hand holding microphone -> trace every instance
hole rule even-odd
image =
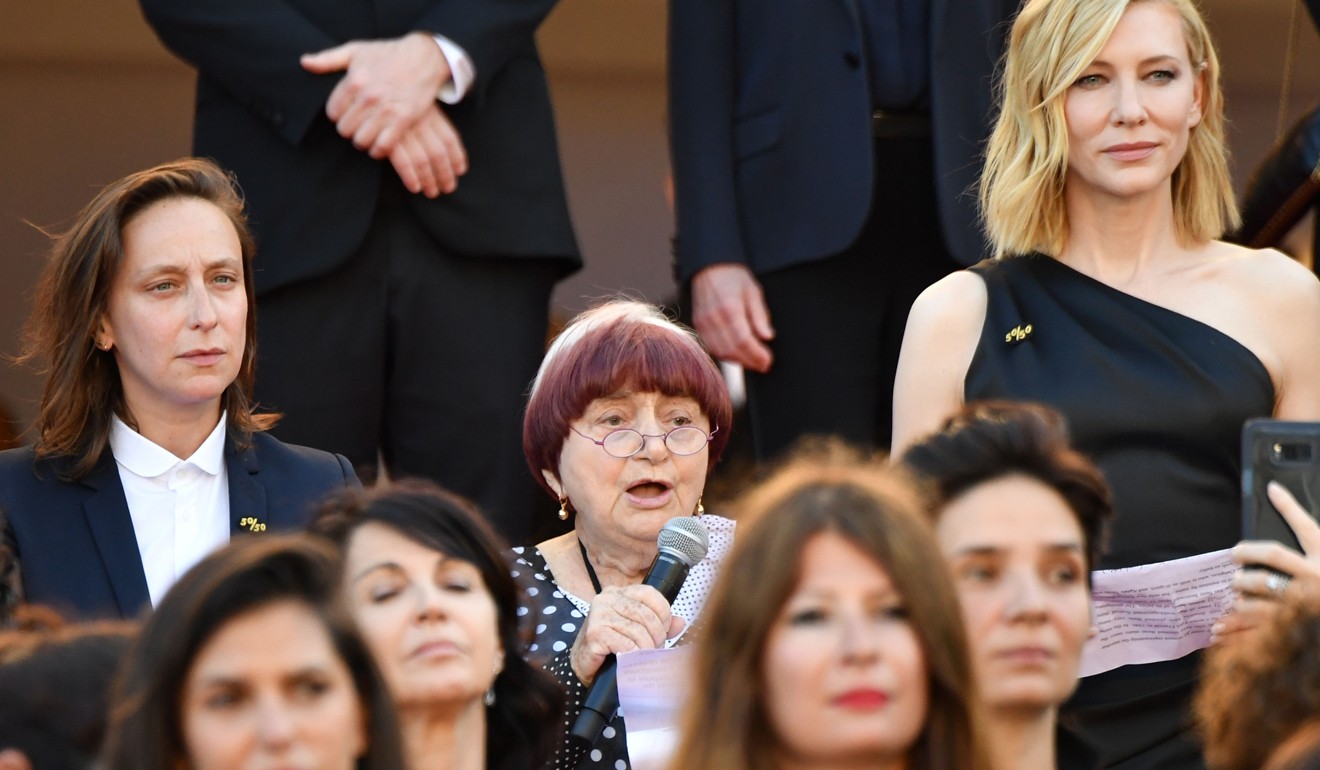
[[[677,517],[666,523],[659,536],[657,555],[641,585],[603,591],[597,598],[573,648],[572,663],[580,679],[591,678],[591,685],[570,736],[584,745],[592,745],[618,706],[614,652],[657,648],[673,633],[681,629],[681,618],[671,617],[668,606],[677,595],[690,569],[704,558],[708,547],[708,536],[703,524],[696,517]]]

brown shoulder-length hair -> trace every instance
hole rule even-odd
[[[156,203],[172,198],[199,198],[221,209],[234,227],[241,246],[244,284],[248,305],[244,353],[237,378],[221,395],[222,408],[228,412],[228,432],[241,448],[247,445],[253,432],[268,429],[279,416],[253,413],[252,396],[256,359],[256,305],[252,263],[255,243],[243,213],[243,201],[235,180],[209,159],[187,158],[137,172],[106,186],[88,203],[68,230],[55,237],[48,262],[35,289],[32,312],[25,326],[23,348],[17,360],[46,376],[36,426],[36,457],[70,457],[73,463],[64,475],[72,480],[90,473],[108,445],[111,414],[117,414],[130,425],[136,424],[125,405],[114,353],[96,348],[96,334],[107,308],[110,291],[124,257],[122,233],[134,216]]]
[[[985,770],[990,764],[983,736],[972,669],[958,599],[933,534],[921,513],[922,503],[914,485],[898,470],[863,457],[837,441],[803,446],[778,472],[748,494],[737,507],[738,529],[736,546],[723,568],[707,610],[680,745],[670,765],[672,769],[768,770],[776,766],[782,749],[765,708],[764,650],[775,621],[799,580],[803,550],[814,537],[828,533],[841,536],[882,566],[907,603],[910,620],[926,659],[929,702],[924,727],[908,754],[908,770]]]
[[[340,597],[340,562],[332,545],[310,535],[273,535],[240,538],[196,564],[172,587],[149,618],[121,666],[114,687],[102,765],[105,770],[176,770],[187,765],[182,726],[182,691],[190,669],[201,650],[231,621],[276,603],[293,602],[307,607],[318,618],[336,653],[349,671],[362,714],[367,742],[365,753],[357,760],[357,770],[397,770],[405,765],[398,723],[388,687]]]

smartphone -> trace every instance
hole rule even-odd
[[[1267,419],[1252,419],[1245,423],[1242,434],[1242,502],[1244,539],[1273,540],[1300,551],[1300,545],[1290,528],[1268,499],[1265,486],[1271,481],[1277,481],[1287,488],[1304,508],[1314,516],[1320,511],[1320,422],[1298,422]]]

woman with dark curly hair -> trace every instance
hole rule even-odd
[[[1208,653],[1193,708],[1204,738],[1206,763],[1213,770],[1257,770],[1286,739],[1320,715],[1320,617],[1320,594],[1308,590],[1289,593],[1276,613],[1253,633],[1233,635]]]
[[[1077,687],[1079,662],[1091,628],[1090,569],[1099,559],[1105,526],[1112,513],[1109,488],[1093,463],[1070,446],[1063,416],[1045,406],[1007,402],[973,402],[951,417],[940,431],[909,447],[902,461],[932,484],[939,498],[931,511],[939,543],[951,569],[960,597],[979,685],[1000,766],[1026,770],[1092,770],[1100,765],[1094,750],[1058,723],[1058,708]]]
[[[406,480],[369,491],[350,491],[328,501],[311,528],[334,543],[344,556],[343,590],[352,614],[390,688],[401,719],[409,767],[449,770],[524,770],[543,766],[554,746],[562,695],[550,676],[524,659],[526,647],[517,615],[521,595],[508,569],[505,547],[473,505],[425,480]]]

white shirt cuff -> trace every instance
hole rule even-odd
[[[451,105],[459,103],[468,93],[475,79],[475,65],[464,49],[444,36],[436,34],[432,36],[439,47],[451,70],[451,79],[442,85],[437,97],[440,102]]]

